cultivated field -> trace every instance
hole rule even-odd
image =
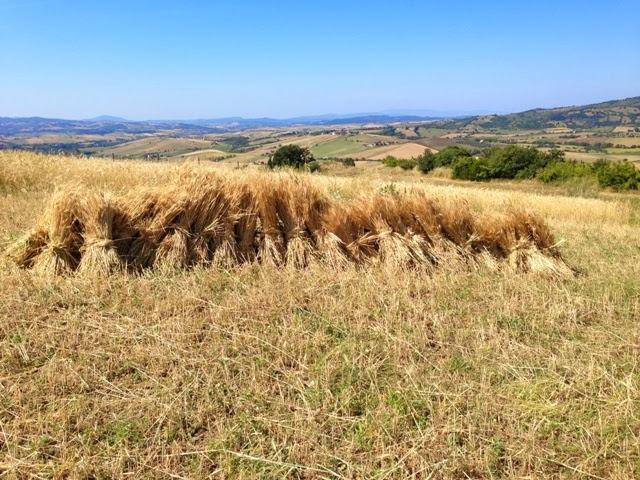
[[[186,138],[151,137],[140,139],[118,145],[114,147],[103,149],[100,153],[107,156],[113,154],[120,157],[137,156],[151,155],[157,153],[167,156],[172,156],[177,155],[186,150],[206,149],[211,146],[211,142],[202,139]]]
[[[466,202],[473,215],[493,213],[509,204],[538,213],[550,227],[563,258],[576,275],[524,272],[502,264],[445,262],[432,269],[413,269],[384,262],[365,266],[350,262],[337,268],[313,261],[305,269],[250,262],[234,267],[158,269],[96,277],[93,272],[59,275],[21,269],[5,254],[0,261],[0,478],[19,478],[637,478],[640,473],[640,333],[640,198],[635,195],[590,192],[590,198],[564,196],[557,190],[524,191],[513,185],[464,183],[388,169],[359,166],[304,178],[333,202],[349,204],[363,192],[396,199],[415,191],[442,202]],[[121,197],[134,189],[172,187],[183,170],[173,163],[119,162],[4,151],[0,152],[0,246],[3,251],[25,235],[44,214],[55,188],[68,183]],[[229,178],[275,178],[255,165],[233,172],[231,163],[192,164],[197,175],[212,171]]]

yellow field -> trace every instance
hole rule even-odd
[[[367,159],[374,160],[380,160],[390,155],[402,159],[410,159],[422,155],[427,148],[425,146],[414,143],[405,143],[400,145],[393,145],[375,148],[367,151],[362,156]],[[431,150],[435,152],[432,148]]]
[[[611,137],[604,139],[604,142],[611,143],[615,145],[636,146],[634,145],[640,146],[640,135],[636,137],[617,138],[619,137]]]
[[[143,155],[168,152],[185,149],[207,148],[211,146],[211,142],[207,140],[187,138],[150,137],[136,140],[105,149],[102,154],[109,155],[114,154],[118,156],[124,156]]]
[[[579,152],[567,150],[565,153],[565,158],[572,160],[576,160],[589,163],[595,161],[599,159],[606,159],[618,161],[622,160],[626,156],[619,154],[599,153],[595,153]],[[543,148],[539,150],[548,151],[548,149]]]
[[[463,183],[361,163],[309,178],[335,201],[348,201],[361,192],[378,191],[400,196],[414,188],[438,199],[465,199],[474,212],[493,212],[506,202],[538,212],[549,223],[564,258],[579,274],[571,278],[519,273],[503,268],[461,268],[445,264],[430,273],[384,267],[334,269],[318,264],[304,269],[276,268],[252,264],[230,269],[194,269],[115,275],[98,280],[90,274],[50,277],[19,269],[4,255],[0,261],[0,476],[11,478],[461,478],[637,478],[640,467],[640,369],[638,365],[638,319],[640,315],[640,203],[638,195],[589,192],[590,197],[567,196],[559,189],[528,190],[528,183]],[[135,161],[121,162],[0,151],[0,246],[4,251],[39,220],[56,186],[73,181],[96,190],[121,194],[140,187],[169,185],[179,173],[179,164]],[[246,175],[223,164],[202,162],[191,168]]]
[[[317,143],[322,143],[328,141],[335,140],[337,136],[333,136],[329,134],[323,134],[325,135],[310,136],[306,136],[301,138],[283,139],[282,145],[292,144],[307,148]]]
[[[214,157],[218,157],[222,156],[223,157],[229,155],[229,153],[220,150],[212,149],[205,149],[203,150],[199,150],[192,152],[186,153],[178,156],[179,158],[184,159],[202,158],[202,159]]]

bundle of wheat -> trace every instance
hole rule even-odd
[[[191,220],[189,230],[191,237],[191,264],[205,266],[212,263],[227,268],[234,266],[238,263],[238,248],[235,233],[235,225],[239,219],[239,209],[240,197],[238,193],[229,188],[229,185],[219,179],[202,178],[194,180],[187,189],[189,198],[186,209],[190,214]]]
[[[152,267],[154,264],[158,245],[166,233],[161,223],[167,216],[167,211],[171,216],[176,214],[171,210],[172,202],[172,195],[152,189],[142,189],[127,193],[120,201],[121,211],[127,213],[119,218],[130,220],[130,224],[122,225],[116,220],[113,232],[119,232],[127,236],[117,237],[117,244],[121,245],[127,263],[129,267],[137,270]]]
[[[252,189],[247,183],[235,181],[230,184],[230,188],[237,193],[237,221],[234,227],[234,235],[237,241],[238,257],[238,262],[252,262],[256,260],[258,247],[256,241],[258,226],[257,201]]]
[[[360,251],[357,247],[353,244],[365,235],[361,232],[354,215],[354,210],[340,203],[332,203],[322,217],[322,229],[317,241],[319,253],[324,262],[335,267],[343,266],[351,262],[360,263],[363,259],[358,256]]]
[[[321,219],[326,210],[328,203],[322,194],[310,184],[308,180],[298,176],[290,176],[281,179],[280,191],[282,195],[277,198],[276,209],[283,229],[286,246],[286,263],[296,268],[302,268],[306,266],[316,257],[318,237],[321,233],[322,224]]]
[[[85,273],[108,274],[119,269],[121,265],[121,258],[115,248],[113,232],[113,226],[118,210],[116,205],[109,195],[91,193],[86,195],[81,205],[81,214],[84,227],[83,232],[83,243],[80,250],[81,256],[79,267],[79,271]]]
[[[173,200],[168,207],[154,217],[149,230],[157,247],[155,254],[154,266],[166,269],[176,269],[188,266],[190,257],[189,246],[189,228],[192,220],[193,212],[189,207],[188,193],[182,191],[167,193]]]
[[[35,259],[40,255],[47,244],[49,239],[48,232],[43,226],[36,226],[30,233],[11,246],[9,248],[7,252],[10,258],[19,266],[25,268],[29,268],[33,267]]]
[[[83,226],[82,222],[83,212],[83,202],[86,195],[80,193],[75,189],[59,190],[55,192],[49,209],[40,223],[45,226],[47,234],[38,238],[46,238],[46,243],[41,249],[38,255],[33,258],[33,267],[42,274],[60,274],[72,271],[78,267],[81,256],[81,249],[83,242]]]
[[[283,265],[286,253],[286,241],[282,231],[282,227],[277,208],[278,204],[278,198],[285,193],[281,189],[280,182],[264,178],[254,183],[255,199],[257,218],[257,227],[256,231],[258,247],[257,258],[262,264]]]

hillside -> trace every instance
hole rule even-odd
[[[576,106],[548,109],[536,109],[514,114],[500,115],[486,115],[438,122],[438,126],[449,129],[470,129],[474,128],[487,129],[529,130],[563,127],[575,129],[625,126],[640,127],[640,97],[628,98],[583,106]]]

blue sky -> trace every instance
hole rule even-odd
[[[640,4],[639,0],[510,2],[504,1],[299,1],[152,1],[0,0],[0,116],[42,116],[64,118],[85,118],[103,114],[116,115],[132,119],[292,116],[328,113],[372,112],[393,109],[456,111],[518,111],[532,108],[581,104],[640,95]]]

